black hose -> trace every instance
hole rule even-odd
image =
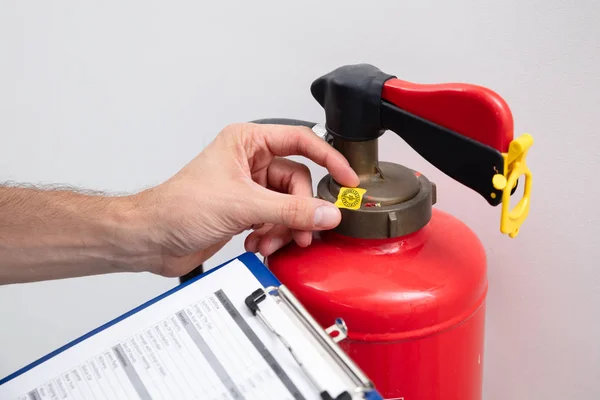
[[[317,123],[302,120],[283,118],[267,118],[265,119],[261,119],[250,121],[251,123],[262,124],[284,125],[293,126],[303,126],[308,127],[312,129]]]
[[[200,264],[200,265],[188,273],[180,277],[179,280],[180,284],[182,284],[200,275],[205,272],[204,271],[203,264]]]

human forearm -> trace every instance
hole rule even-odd
[[[142,213],[134,196],[114,197],[92,195],[66,190],[42,190],[34,188],[0,187],[0,284],[62,278],[132,270],[155,262],[149,254],[155,254],[148,229],[147,214]]]
[[[199,154],[173,176],[161,184],[137,194],[123,197],[98,196],[66,190],[47,190],[0,187],[0,283],[25,282],[124,271],[146,271],[168,277],[182,276],[211,257],[236,235],[248,230],[255,230],[247,238],[245,249],[267,256],[293,240],[300,246],[310,246],[313,231],[333,229],[341,221],[341,214],[335,205],[313,196],[310,169],[285,157],[297,155],[304,156],[328,170],[334,180],[342,186],[355,187],[360,181],[348,162],[340,153],[305,127],[247,124],[234,124],[227,127]]]

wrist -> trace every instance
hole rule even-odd
[[[102,236],[111,249],[106,254],[112,264],[126,272],[141,272],[155,270],[162,262],[162,251],[155,228],[156,224],[156,211],[152,205],[148,203],[146,193],[122,197],[111,200],[111,205],[108,209],[101,228],[103,232]]]

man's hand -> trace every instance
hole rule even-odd
[[[137,201],[152,228],[152,238],[159,246],[160,256],[151,267],[153,272],[167,276],[181,276],[210,257],[235,235],[250,229],[256,229],[246,239],[246,249],[267,256],[293,240],[300,246],[309,246],[313,231],[333,228],[339,224],[341,215],[338,209],[330,203],[313,197],[310,173],[306,166],[283,157],[293,155],[304,156],[327,169],[338,183],[352,187],[358,185],[359,179],[343,156],[305,127],[240,124],[226,127],[207,148],[167,182],[138,195]]]
[[[343,156],[305,127],[238,124],[226,127],[208,147],[170,179],[162,184],[134,195],[122,197],[110,197],[63,190],[45,190],[26,188],[0,188],[0,284],[128,271],[148,271],[168,277],[182,276],[209,258],[234,236],[252,228],[245,245],[247,250],[268,255],[293,240],[300,246],[310,245],[313,231],[333,228],[339,224],[341,215],[338,209],[330,203],[313,198],[311,178],[307,167],[284,157],[294,155],[304,156],[327,169],[337,182],[350,188],[358,185],[359,179]]]

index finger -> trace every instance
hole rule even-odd
[[[332,177],[343,186],[356,187],[360,182],[359,178],[346,159],[343,155],[322,139],[317,136],[310,128],[299,126],[273,125],[252,124],[253,126],[250,133],[253,137],[253,140],[260,138],[269,152],[275,156],[283,157],[297,155],[303,156],[311,160],[317,164],[327,169]]]

